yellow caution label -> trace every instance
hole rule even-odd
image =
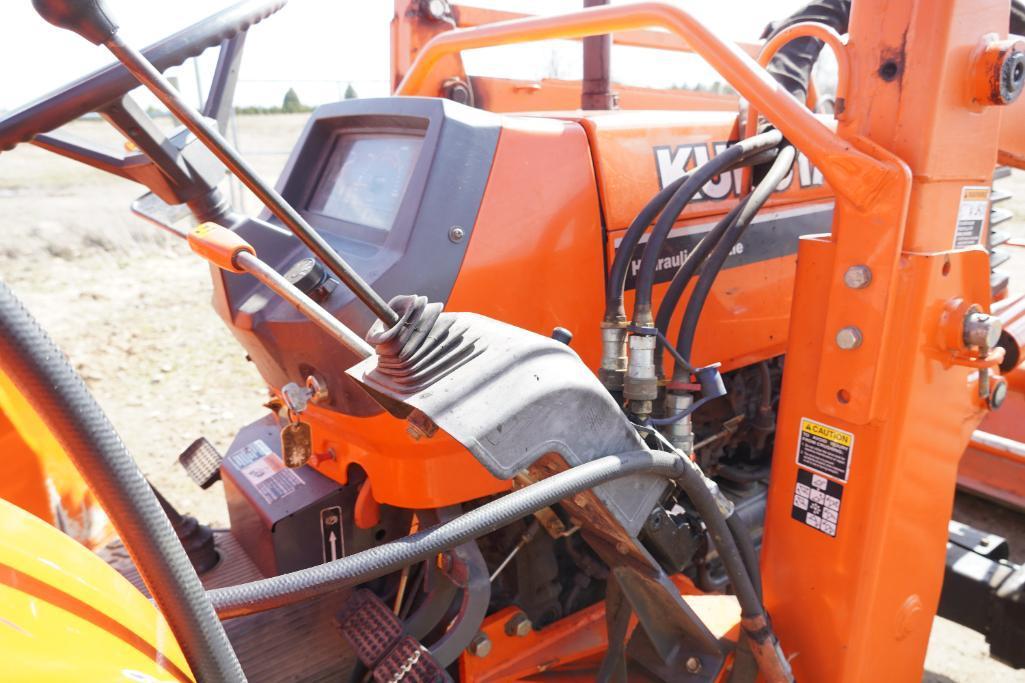
[[[840,429],[803,417],[801,420],[796,461],[798,465],[845,483],[848,479],[854,443],[854,435],[850,432]]]
[[[801,425],[801,430],[810,434],[818,436],[834,442],[843,446],[849,446],[853,440],[853,434],[815,422],[807,419],[803,419]]]

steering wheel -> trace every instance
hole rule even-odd
[[[92,73],[44,97],[11,112],[0,120],[0,152],[12,149],[18,144],[31,141],[36,135],[49,132],[88,113],[99,110],[139,86],[139,82],[122,65],[115,63]],[[180,65],[186,61],[246,30],[280,10],[288,0],[243,0],[148,47],[143,52],[159,71]]]

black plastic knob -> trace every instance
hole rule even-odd
[[[561,327],[555,327],[551,334],[551,338],[568,346],[571,342],[573,338],[572,332],[565,328]]]
[[[118,27],[104,0],[32,0],[33,6],[43,19],[54,25],[74,32],[98,45],[105,43],[117,33]]]
[[[323,266],[313,258],[305,258],[295,263],[283,276],[298,289],[317,302],[327,298],[336,287],[337,281],[333,280]]]

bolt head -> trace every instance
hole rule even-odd
[[[474,656],[482,658],[487,657],[490,653],[492,649],[492,644],[489,638],[484,633],[480,633],[476,636],[475,636],[468,647],[468,651]]]
[[[506,635],[518,637],[524,637],[530,634],[533,629],[532,621],[522,612],[518,612],[509,619],[505,626]]]
[[[433,19],[438,20],[442,19],[444,17],[447,10],[446,2],[443,0],[430,0],[427,6],[428,12]]]
[[[862,333],[859,328],[852,326],[847,326],[838,331],[836,337],[836,342],[838,347],[844,350],[852,350],[860,347],[863,341]]]
[[[701,661],[696,657],[692,656],[687,659],[685,663],[685,667],[688,672],[692,674],[696,674],[701,671],[702,667]]]
[[[587,506],[587,498],[582,494],[577,494],[573,499],[573,503],[579,507],[583,508]]]
[[[965,318],[963,335],[965,344],[972,346],[989,349],[996,347],[1002,332],[1002,325],[1000,319],[978,311],[967,314]]]
[[[861,265],[856,265],[848,268],[843,277],[844,282],[847,287],[854,289],[860,289],[865,288],[870,284],[872,277],[872,272],[867,266]]]
[[[465,231],[462,227],[458,226],[452,226],[449,231],[448,236],[451,242],[455,243],[459,243],[464,239],[465,235]]]

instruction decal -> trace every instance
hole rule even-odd
[[[798,468],[792,508],[792,518],[832,537],[836,536],[840,517],[843,485],[804,469]]]
[[[834,478],[843,483],[847,483],[854,443],[854,434],[807,418],[801,419],[796,461],[797,464],[826,476]]]
[[[982,186],[965,186],[962,190],[957,216],[957,220],[953,244],[953,249],[960,249],[978,245],[983,233],[983,229],[989,210],[990,187]]]
[[[298,486],[304,485],[304,481],[293,471],[287,468],[281,458],[262,440],[257,440],[227,456],[268,504],[272,503],[294,492]]]
[[[325,563],[339,559],[345,555],[341,507],[333,506],[320,510],[320,521],[322,540],[323,557]]]

